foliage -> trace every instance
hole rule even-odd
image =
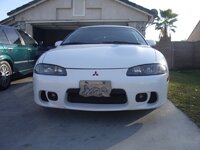
[[[168,10],[159,10],[159,14],[155,19],[153,23],[154,25],[155,23],[155,28],[156,30],[160,30],[160,38],[165,37],[163,38],[170,37],[171,37],[170,31],[175,32],[176,25],[175,27],[174,23],[179,20],[177,18],[178,14],[174,13],[173,13],[171,9],[166,9]]]
[[[200,70],[184,70],[180,71],[170,71],[170,75],[169,94],[169,99],[179,108],[184,112],[200,127],[200,77]]]

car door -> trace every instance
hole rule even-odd
[[[9,42],[5,34],[2,30],[2,27],[0,27],[0,60],[3,60],[4,56],[3,57],[4,53],[4,44],[9,44]]]
[[[39,57],[38,54],[38,47],[39,47],[36,41],[28,35],[28,34],[21,30],[18,30],[19,33],[26,46],[28,51],[27,50],[28,54],[28,65],[31,70],[33,70],[35,64],[38,57]]]
[[[3,30],[5,33],[9,41],[9,43],[8,44],[4,44],[4,46],[5,52],[4,50],[5,55],[8,55],[13,61],[13,71],[16,72],[23,74],[25,74],[29,68],[28,63],[28,57],[29,59],[28,51],[27,47],[24,45],[23,44],[21,39],[19,35],[14,28],[4,28]]]

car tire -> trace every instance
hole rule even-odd
[[[6,61],[0,61],[0,90],[4,90],[8,88],[9,87],[11,82],[12,70],[10,64]]]

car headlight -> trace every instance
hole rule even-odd
[[[37,64],[34,69],[34,72],[37,74],[47,75],[62,76],[66,76],[67,74],[66,69],[62,67],[55,65],[50,64],[46,64],[40,63],[42,64]]]
[[[129,68],[127,72],[127,76],[143,76],[154,75],[158,75],[167,73],[167,67],[161,64],[157,64],[157,63],[155,64],[147,64],[136,66]]]

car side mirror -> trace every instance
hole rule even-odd
[[[152,40],[147,40],[148,44],[151,46],[155,46],[156,45],[156,41]]]
[[[59,41],[55,42],[55,47],[57,47],[61,45],[62,41]]]
[[[42,41],[41,41],[39,42],[39,46],[41,46],[45,43]]]

